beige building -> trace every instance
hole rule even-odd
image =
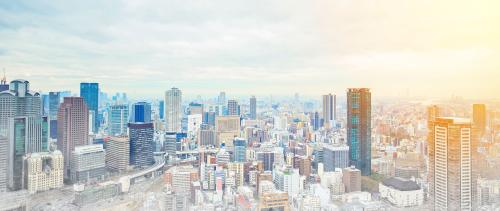
[[[228,170],[234,172],[235,174],[235,182],[236,186],[243,186],[244,184],[244,163],[240,162],[230,162],[232,163],[228,163],[227,166]]]
[[[129,152],[130,150],[129,141],[128,137],[111,137],[105,142],[106,148],[106,167],[109,169],[117,171],[122,171],[127,169],[129,162]]]
[[[45,152],[35,153],[29,154],[24,157],[25,163],[25,169],[24,167],[26,186],[27,190],[31,193],[35,193],[40,191],[44,191],[56,188],[59,188],[63,186],[64,172],[64,162],[63,155],[61,151],[57,150],[53,152]]]
[[[238,116],[217,116],[215,120],[216,137],[218,145],[224,143],[226,147],[227,146],[233,146],[233,141],[235,137],[239,137],[240,135],[240,117]]]

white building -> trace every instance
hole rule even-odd
[[[165,116],[167,127],[167,131],[172,132],[181,132],[181,121],[183,113],[181,105],[182,99],[182,91],[175,87],[170,90],[166,91],[165,96]]]
[[[333,200],[338,200],[342,199],[342,194],[346,193],[345,192],[345,186],[342,181],[342,169],[338,168],[334,170],[336,171],[330,172],[326,172],[322,174],[321,179],[321,186],[330,190],[330,199]]]
[[[193,115],[188,115],[188,135],[191,137],[195,136],[198,132],[202,123],[202,115],[200,114],[191,114]]]
[[[379,191],[382,198],[385,198],[394,205],[398,207],[406,207],[419,206],[423,204],[424,200],[424,194],[423,189],[419,187],[419,186],[416,182],[395,177],[389,178],[379,184]]]
[[[299,169],[295,169],[288,167],[284,168],[276,168],[273,172],[273,181],[275,184],[278,190],[282,191],[287,192],[289,196],[293,196],[299,194],[301,185],[300,181]]]
[[[25,166],[26,187],[30,193],[35,193],[39,191],[44,191],[56,188],[59,188],[63,186],[64,170],[64,162],[62,153],[57,150],[53,152],[44,152],[28,154],[24,157],[26,168]]]

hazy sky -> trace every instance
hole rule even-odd
[[[122,91],[132,96],[160,97],[165,90],[173,86],[179,87],[187,95],[215,95],[222,89],[229,94],[290,95],[296,92],[305,95],[319,95],[330,92],[344,95],[346,87],[369,87],[377,96],[398,96],[408,91],[411,95],[435,97],[448,97],[454,94],[469,98],[500,98],[500,1],[412,0],[384,0],[266,1],[204,0],[192,1],[183,0],[175,1],[113,1],[17,1],[0,1],[0,68],[5,68],[9,79],[22,78],[30,81],[33,88],[44,91],[61,90],[77,91],[80,81],[97,81],[106,92]]]

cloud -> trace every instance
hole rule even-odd
[[[500,20],[494,6],[499,6],[494,2],[456,3],[444,4],[427,1],[348,1],[342,0],[309,2],[293,1],[255,1],[247,2],[223,0],[209,1],[73,1],[9,1],[0,3],[0,65],[6,67],[9,79],[24,77],[32,82],[32,87],[44,90],[77,90],[80,81],[98,81],[106,92],[127,92],[132,96],[162,97],[163,91],[173,86],[179,87],[187,94],[215,95],[220,89],[232,94],[275,94],[290,95],[295,92],[311,95],[318,95],[328,92],[344,92],[345,88],[357,86],[370,87],[379,95],[397,95],[400,88],[408,88],[418,95],[447,96],[452,92],[472,98],[491,96],[495,83],[492,77],[498,77],[500,48],[499,33],[495,26]],[[445,79],[447,86],[435,86]]]

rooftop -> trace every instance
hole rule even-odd
[[[391,177],[382,181],[382,184],[388,187],[391,187],[398,190],[403,191],[408,191],[419,190],[420,188],[416,182],[410,180],[406,180],[401,178],[395,177]]]

